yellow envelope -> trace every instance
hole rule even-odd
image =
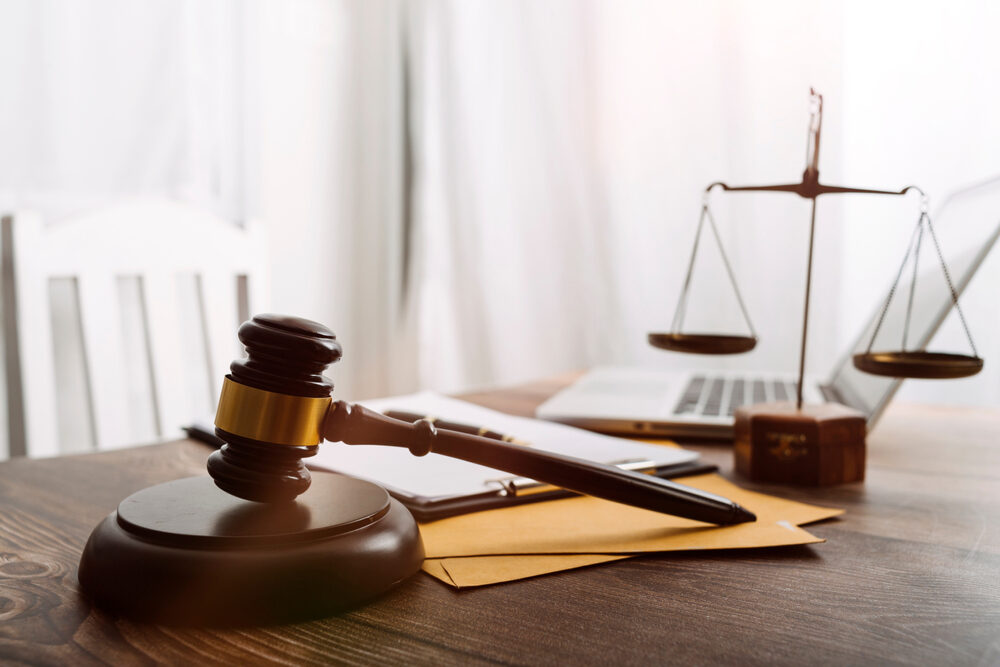
[[[716,474],[685,477],[684,484],[730,498],[754,512],[758,521],[721,527],[590,497],[577,497],[468,514],[423,524],[421,530],[428,558],[515,554],[602,553],[635,553],[685,549],[739,548],[784,544],[781,539],[798,525],[841,514],[842,510],[821,508],[741,489]]]
[[[528,555],[488,556],[430,559],[425,560],[423,567],[424,571],[447,584],[459,588],[474,587],[511,581],[633,557],[632,555],[585,554],[560,554],[556,555]]]
[[[702,475],[683,479],[685,484],[730,498],[757,514],[758,522],[719,527],[588,497],[580,497],[475,513],[423,524],[421,529],[428,558],[424,570],[451,585],[462,587],[507,581],[619,559],[626,554],[686,550],[746,548],[816,543],[823,541],[796,526],[840,515],[842,510],[814,506],[741,489],[718,475]]]

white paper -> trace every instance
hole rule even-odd
[[[533,448],[555,452],[603,463],[618,463],[635,460],[649,460],[659,467],[689,462],[699,458],[697,453],[676,448],[602,435],[564,425],[527,418],[516,417],[430,392],[360,402],[365,406],[380,411],[399,410],[434,416],[442,420],[485,427],[530,443]],[[466,495],[491,489],[490,481],[512,477],[510,473],[431,453],[423,457],[413,456],[406,448],[368,445],[350,445],[328,442],[320,446],[318,455],[305,460],[309,467],[331,470],[370,480],[409,494],[433,498]]]

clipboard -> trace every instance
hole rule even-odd
[[[468,513],[571,497],[580,495],[571,491],[542,484],[523,478],[510,477],[496,480],[497,486],[476,494],[437,498],[415,495],[385,486],[388,492],[408,508],[418,522],[425,523]],[[697,461],[654,468],[648,472],[662,478],[673,478],[703,474],[717,471],[717,465]]]
[[[434,454],[415,458],[407,449],[372,445],[339,445],[331,443],[320,447],[317,455],[304,461],[309,468],[335,472],[367,480],[380,485],[407,507],[418,521],[427,522],[467,513],[573,496],[578,494],[483,466]],[[456,422],[484,426],[528,442],[530,446],[669,478],[713,472],[717,466],[699,462],[697,453],[671,446],[603,435],[560,424],[510,415],[430,392],[359,402],[377,411],[404,410]],[[195,424],[185,429],[190,437],[218,446],[224,443],[214,435],[214,429],[203,424]]]

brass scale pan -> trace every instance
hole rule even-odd
[[[951,379],[967,377],[979,373],[983,367],[983,359],[977,356],[949,353],[918,351],[884,351],[853,355],[853,365],[863,372],[881,376],[918,379]],[[715,355],[738,354],[750,351],[756,346],[757,338],[749,336],[706,334],[661,333],[649,333],[648,343],[656,348],[685,353]]]
[[[748,313],[719,234],[715,221],[706,199],[703,204],[685,280],[678,301],[671,332],[667,333],[657,332],[649,333],[647,339],[650,345],[660,349],[684,353],[711,355],[724,355],[745,353],[754,349],[758,341]],[[717,246],[735,295],[744,318],[750,330],[751,335],[739,335],[700,333],[680,333],[680,329],[686,307],[687,295],[703,226],[707,220]],[[712,184],[706,191],[706,195],[715,187],[722,184]]]
[[[958,301],[958,294],[952,282],[926,207],[926,197],[922,203],[921,214],[896,278],[888,295],[866,351],[853,356],[853,364],[858,370],[875,375],[902,378],[933,379],[950,379],[967,377],[980,373],[984,364],[983,359],[978,356],[967,324]],[[910,287],[910,304],[916,286],[917,264],[921,241],[925,230],[933,241],[943,274],[951,294],[953,304],[973,351],[972,355],[905,349],[905,343],[910,323],[910,310],[908,306],[904,328],[904,349],[897,351],[870,351],[882,325],[884,316],[895,293],[904,269],[912,252],[913,260],[913,277]]]
[[[755,348],[758,339],[753,336],[747,336],[712,334],[691,334],[675,333],[648,333],[648,343],[656,348],[685,353],[715,355],[737,354],[747,352]]]
[[[949,353],[918,351],[889,351],[885,352],[872,352],[854,355],[853,364],[857,369],[870,374],[902,378],[929,379],[950,379],[967,377],[979,373],[983,367],[983,359],[977,356]]]

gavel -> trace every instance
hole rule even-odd
[[[726,525],[756,520],[753,514],[728,499],[646,474],[466,433],[439,429],[427,420],[410,422],[394,419],[359,405],[332,399],[333,383],[322,374],[328,366],[342,358],[342,349],[333,332],[321,324],[300,318],[276,315],[257,315],[240,327],[237,335],[246,348],[247,358],[234,361],[224,382],[215,422],[217,436],[226,443],[208,458],[207,469],[217,486],[228,493],[247,500],[265,503],[289,503],[310,487],[310,475],[302,460],[315,454],[322,440],[354,444],[388,445],[408,448],[417,457],[433,452],[512,473],[580,493],[652,510],[715,524]]]

